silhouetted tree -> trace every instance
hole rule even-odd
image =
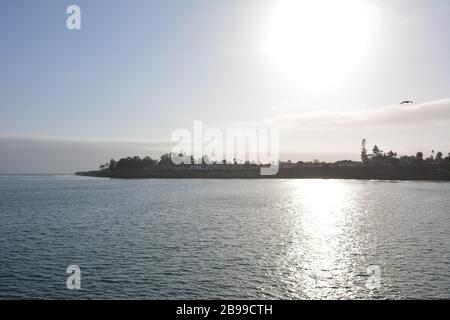
[[[399,159],[397,157],[397,153],[393,152],[394,151],[389,151],[384,157],[388,163],[394,165],[399,163]]]
[[[109,163],[109,170],[114,170],[116,166],[116,161],[113,159],[111,159]]]
[[[138,156],[134,156],[136,157],[129,157],[120,159],[115,165],[115,169],[120,170],[132,170],[141,169],[143,166],[142,159]]]
[[[365,164],[367,164],[369,160],[368,153],[367,155],[366,143],[366,139],[363,139],[361,145],[361,161]]]
[[[157,163],[157,161],[148,156],[146,156],[142,161],[142,163],[143,167],[147,167],[146,168],[155,166]]]
[[[383,151],[380,149],[379,148],[376,144],[373,148],[373,157],[376,158],[380,157],[381,156]]]
[[[390,151],[387,153],[387,157],[390,158],[395,158],[397,157],[397,153],[393,152],[394,151]]]
[[[424,158],[423,157],[423,153],[421,152],[417,152],[415,158],[416,162],[420,163],[423,162]]]
[[[159,165],[162,166],[174,166],[174,163],[172,162],[171,155],[170,153],[165,153],[167,154],[163,154],[160,158]]]

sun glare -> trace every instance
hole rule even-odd
[[[327,85],[343,79],[353,70],[361,60],[368,47],[373,29],[376,24],[376,10],[359,0],[345,0],[341,1],[331,0],[285,0],[275,10],[270,25],[269,34],[268,53],[278,67],[282,71],[293,80],[304,86],[318,86]]]

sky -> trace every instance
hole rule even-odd
[[[446,0],[351,0],[333,1],[251,0],[129,1],[107,0],[50,0],[34,1],[17,0],[0,2],[0,173],[67,173],[94,168],[112,158],[147,154],[155,157],[171,148],[171,133],[178,128],[192,129],[194,120],[200,120],[208,127],[224,129],[235,126],[280,129],[280,149],[282,160],[320,160],[358,159],[360,141],[364,138],[386,150],[392,149],[402,154],[440,150],[446,155],[450,150],[450,2]],[[68,30],[66,8],[73,3],[81,7],[81,30]],[[413,100],[413,105],[399,105],[403,100]]]

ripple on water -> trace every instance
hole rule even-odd
[[[0,181],[0,298],[84,298],[187,299],[200,298],[321,299],[450,298],[450,245],[449,184],[420,182],[392,183],[377,181],[317,180],[110,180],[66,176],[52,177],[3,177]],[[82,272],[82,291],[66,290],[66,268],[72,264],[80,265]],[[376,265],[380,271],[380,288],[368,289],[368,267]]]

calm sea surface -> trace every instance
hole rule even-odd
[[[353,181],[347,180],[114,180],[67,176],[0,176],[0,298],[102,298],[137,299],[198,298],[319,299],[450,298],[450,183]],[[66,268],[73,263],[81,267],[81,291],[68,290]]]

